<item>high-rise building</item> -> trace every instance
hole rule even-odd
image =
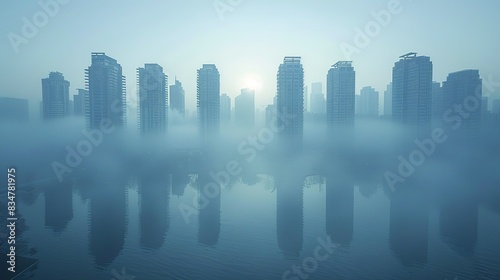
[[[145,64],[144,68],[138,68],[137,71],[138,95],[138,120],[140,134],[159,133],[167,131],[168,119],[168,95],[167,91],[168,79],[161,66],[157,64]]]
[[[309,110],[309,95],[310,97],[309,92],[309,88],[310,87],[306,86],[304,88],[304,112],[309,112],[310,108]]]
[[[197,72],[197,104],[200,135],[203,141],[218,134],[220,127],[220,75],[217,67],[213,64],[204,64]]]
[[[384,116],[392,116],[392,82],[389,84],[384,92]]]
[[[300,57],[285,57],[283,62],[279,67],[277,78],[277,102],[276,107],[278,118],[278,127],[284,128],[279,132],[286,144],[286,150],[300,150],[302,147],[303,136],[304,106],[304,98],[303,94],[304,86],[304,72]]]
[[[339,61],[332,66],[327,75],[327,121],[330,127],[349,127],[354,125],[355,107],[355,72],[351,61]]]
[[[266,126],[270,126],[274,120],[275,120],[277,115],[276,110],[276,105],[272,104],[270,104],[266,106],[265,111],[265,122]]]
[[[432,81],[433,65],[428,56],[419,56],[415,53],[409,53],[401,56],[399,61],[394,64],[392,80],[393,86],[393,96],[392,100],[393,120],[410,128],[415,129],[417,133],[427,133],[431,126],[432,106]]]
[[[95,129],[100,127],[102,122],[110,121],[115,127],[123,127],[126,123],[126,103],[125,78],[122,74],[122,67],[116,60],[100,52],[91,53],[91,65],[85,70],[86,78],[86,88],[89,92],[89,114],[87,127],[91,129]]]
[[[310,97],[310,110],[312,113],[319,114],[325,114],[326,112],[326,102],[324,94],[322,88],[322,83],[320,82],[315,82],[317,83],[312,83],[311,88],[312,89]]]
[[[29,108],[28,104],[29,104],[27,99],[14,98],[8,97],[0,97],[0,121],[13,122],[11,121],[20,122],[27,122],[29,119]]]
[[[88,103],[89,95],[87,90],[83,89],[77,89],[78,92],[79,93],[73,96],[73,101],[74,109],[73,111],[75,116],[87,116],[88,114]]]
[[[356,114],[366,117],[371,117],[378,118],[379,114],[379,92],[372,87],[368,86],[362,88],[360,92],[359,99],[359,110]]]
[[[240,95],[235,98],[235,121],[237,125],[241,127],[250,128],[254,127],[255,123],[255,91],[248,89],[242,89]]]
[[[220,118],[221,122],[230,122],[231,118],[231,98],[226,94],[222,94],[220,98]]]
[[[42,109],[43,119],[45,120],[63,118],[70,114],[69,101],[69,88],[70,84],[69,81],[65,80],[63,74],[59,72],[51,72],[48,78],[42,79]]]
[[[182,83],[176,79],[175,80],[175,84],[171,85],[170,88],[170,108],[172,111],[176,111],[183,117],[185,117],[185,92],[182,86]]]
[[[443,89],[440,82],[433,82],[432,85],[432,126],[434,127],[438,127],[442,126],[443,122],[443,114],[446,108],[445,107]]]
[[[464,70],[458,72],[450,73],[443,85],[444,103],[446,108],[453,108],[453,110],[460,113],[464,113],[461,117],[461,125],[453,129],[468,134],[478,132],[481,126],[481,113],[482,91],[482,80],[480,77],[478,70]]]

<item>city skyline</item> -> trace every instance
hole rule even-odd
[[[395,57],[407,52],[412,51],[431,56],[436,66],[434,80],[443,82],[449,73],[467,69],[479,69],[486,77],[499,75],[495,65],[500,64],[499,58],[482,59],[485,53],[495,53],[495,44],[491,35],[495,33],[494,10],[499,3],[491,2],[486,5],[470,3],[451,5],[447,2],[432,3],[432,9],[428,9],[430,2],[399,1],[399,13],[392,15],[389,24],[383,25],[377,35],[369,38],[369,42],[348,59],[341,48],[342,42],[353,46],[357,28],[363,31],[368,23],[375,21],[373,14],[388,9],[389,2],[363,1],[364,9],[353,3],[344,3],[342,9],[329,9],[335,6],[334,2],[300,2],[289,5],[259,1],[244,2],[225,13],[222,21],[211,2],[198,1],[196,5],[176,3],[177,13],[167,19],[159,16],[171,6],[167,3],[159,4],[155,11],[147,10],[151,19],[159,23],[151,31],[175,25],[180,34],[159,40],[156,45],[148,43],[151,32],[138,32],[138,25],[125,20],[128,11],[146,11],[147,5],[135,4],[124,5],[122,15],[110,15],[110,4],[101,5],[72,1],[60,7],[58,13],[30,39],[28,43],[19,45],[19,52],[15,53],[7,35],[1,44],[4,50],[5,65],[0,66],[6,80],[3,96],[30,99],[30,110],[37,110],[40,99],[35,82],[52,71],[60,71],[71,83],[70,94],[74,94],[76,88],[84,88],[83,70],[87,64],[87,54],[96,51],[106,52],[122,63],[125,77],[134,77],[136,68],[145,63],[154,62],[164,66],[168,76],[176,76],[183,82],[186,93],[186,107],[191,111],[196,108],[196,74],[192,71],[204,63],[215,63],[221,71],[221,90],[233,98],[244,88],[252,84],[256,85],[256,107],[263,107],[271,103],[275,93],[274,78],[275,65],[280,63],[284,55],[301,55],[306,72],[305,85],[320,81],[326,82],[324,76],[332,61],[353,60],[358,70],[356,89],[369,85],[382,93],[391,79],[391,64]],[[23,16],[31,21],[32,15],[43,9],[36,3],[13,3],[9,13],[3,12],[6,23],[0,29],[5,34],[22,34]],[[294,12],[300,11],[308,17],[314,15],[316,21],[310,21],[305,29],[300,27],[303,21],[297,22],[287,15],[277,20],[274,15],[278,6]],[[110,40],[100,26],[113,19],[124,25],[116,29],[124,40]],[[277,41],[273,35],[281,24],[289,24],[298,31],[294,34]],[[31,69],[22,80],[31,82],[21,82],[14,71],[7,71],[8,64]],[[136,87],[134,79],[127,79],[128,102],[133,102]],[[459,19],[468,17],[470,10],[485,15],[467,24]],[[83,15],[94,13],[107,17],[97,17],[92,24],[78,24],[85,19]],[[88,34],[90,29],[100,41],[93,40],[80,42],[79,34]],[[441,11],[445,9],[457,15],[443,24]],[[419,26],[410,25],[413,21],[418,21],[424,9],[428,19]],[[206,23],[202,28],[188,21],[194,16]],[[263,20],[249,26],[245,24],[257,15]],[[68,39],[55,45],[50,44],[59,35]],[[188,50],[204,44],[203,51],[193,53]],[[450,27],[460,32],[461,36],[452,36],[448,31]],[[411,40],[401,40],[409,33],[413,34]],[[325,41],[325,44],[311,44],[310,41]],[[269,48],[259,48],[260,42],[267,44]],[[467,53],[457,60],[455,53]],[[480,44],[482,52],[473,51]],[[182,18],[183,13],[189,13],[190,17]],[[67,19],[70,24],[59,24]],[[200,35],[192,37],[193,31]],[[263,49],[274,49],[270,53]],[[317,30],[310,33],[304,30]]]

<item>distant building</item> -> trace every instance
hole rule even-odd
[[[88,112],[88,110],[89,94],[87,90],[83,89],[77,89],[78,93],[78,94],[74,95],[73,98],[74,111],[74,115],[79,116],[87,116]]]
[[[182,83],[176,79],[175,80],[175,84],[171,85],[170,88],[170,108],[172,111],[176,111],[183,117],[185,117],[185,92],[182,86]]]
[[[308,86],[305,86],[304,89],[304,112],[309,112],[310,108],[309,110],[309,102],[310,104],[309,99],[310,95],[309,94],[309,90]]]
[[[322,83],[318,82],[316,83],[312,83],[312,87],[311,85],[312,91],[310,97],[310,112],[317,114],[325,114],[326,112],[326,102],[322,87]]]
[[[277,78],[277,104],[278,126],[284,128],[279,132],[287,146],[286,151],[302,149],[303,137],[304,107],[304,72],[300,57],[285,57],[283,62],[279,67]]]
[[[478,70],[464,70],[458,72],[450,73],[443,85],[444,102],[446,108],[452,108],[459,113],[453,113],[458,116],[460,114],[459,110],[462,110],[467,116],[460,116],[461,119],[460,126],[454,129],[460,133],[463,133],[471,135],[478,132],[481,127],[481,119],[482,81]],[[451,118],[452,115],[448,114],[445,117]],[[450,125],[456,125],[453,121]]]
[[[231,98],[226,94],[222,94],[220,98],[220,118],[221,122],[226,122],[226,123],[230,122],[231,118]]]
[[[424,134],[428,133],[431,125],[432,107],[432,77],[433,65],[428,56],[419,56],[415,53],[409,53],[401,56],[399,61],[394,64],[392,78],[393,88],[393,103],[392,101],[393,120],[398,123],[414,129],[417,133]]]
[[[330,127],[330,128],[337,127],[351,127],[354,125],[355,107],[355,72],[351,61],[339,61],[332,66],[328,73],[327,80],[327,121]]]
[[[8,97],[0,97],[0,121],[13,122],[27,122],[29,119],[29,104],[27,99],[14,98]]]
[[[253,128],[255,124],[255,91],[248,89],[242,89],[241,94],[235,97],[235,121],[237,125],[242,127],[249,128]]]
[[[69,81],[65,80],[63,74],[59,72],[51,72],[48,78],[42,79],[42,109],[43,119],[46,120],[63,118],[70,115],[69,88],[70,85]]]
[[[392,81],[387,87],[384,93],[384,115],[387,116],[392,116]]]
[[[355,113],[361,116],[365,117],[378,118],[379,116],[379,92],[373,88],[369,86],[362,88],[360,92],[359,99],[359,111]]]
[[[145,64],[144,68],[138,68],[137,71],[138,93],[139,106],[138,107],[138,119],[139,129],[141,134],[157,133],[166,132],[168,124],[168,108],[167,104],[168,95],[167,91],[168,79],[161,66],[157,64]]]
[[[217,67],[213,64],[204,64],[197,72],[197,103],[200,134],[203,141],[219,133],[220,125],[220,75]]]
[[[100,52],[91,53],[91,65],[86,70],[86,88],[89,92],[89,114],[87,127],[91,129],[98,129],[102,121],[109,120],[115,127],[123,127],[126,123],[126,103],[125,78],[122,74],[122,67],[116,60]]]
[[[265,109],[265,121],[266,126],[268,126],[273,123],[272,122],[276,120],[277,113],[276,110],[276,105],[272,104],[268,105],[267,105]]]
[[[443,115],[446,109],[445,107],[443,89],[440,82],[433,82],[432,85],[432,121],[433,127],[439,127],[443,125]]]

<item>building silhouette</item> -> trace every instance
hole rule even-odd
[[[85,70],[86,78],[86,88],[89,92],[89,113],[87,127],[91,129],[98,129],[103,121],[109,120],[114,126],[123,127],[126,123],[126,103],[125,78],[122,74],[122,67],[116,60],[100,52],[91,53],[91,65]]]
[[[46,120],[63,118],[70,115],[69,88],[70,84],[69,81],[65,80],[63,74],[59,72],[51,72],[48,78],[42,79],[42,111],[43,119]]]
[[[220,118],[221,122],[225,122],[228,123],[231,121],[231,98],[226,94],[222,94],[220,98]]]
[[[344,170],[334,170],[328,174],[326,180],[326,231],[332,242],[344,245],[349,245],[353,237],[354,213],[354,183]]]
[[[185,92],[182,86],[182,83],[176,79],[175,80],[175,84],[171,85],[170,88],[170,108],[172,111],[176,111],[181,115],[179,116],[185,117]]]
[[[384,116],[392,116],[392,82],[389,84],[384,92]]]
[[[337,127],[350,127],[354,125],[355,109],[355,72],[351,61],[339,61],[332,66],[327,75],[327,122],[330,128]]]
[[[379,114],[379,92],[372,87],[368,86],[362,88],[360,92],[359,99],[359,103],[360,104],[356,103],[356,107],[358,108],[357,114],[361,116],[374,118],[378,118]]]
[[[461,125],[454,130],[461,134],[466,134],[471,135],[480,131],[481,125],[482,80],[480,77],[478,70],[465,70],[457,72],[450,73],[445,82],[443,82],[444,107],[452,109],[458,112],[454,115],[459,115],[461,110],[464,114],[461,118]],[[453,125],[454,121],[450,124]]]
[[[137,71],[138,95],[139,104],[138,109],[138,119],[139,129],[141,134],[160,133],[167,131],[168,121],[168,94],[167,92],[168,78],[163,71],[163,68],[157,64],[145,64],[144,68],[138,68]]]
[[[440,82],[433,82],[432,85],[432,126],[435,127],[441,127],[443,124],[443,115],[446,109],[445,107],[443,89]]]
[[[29,104],[27,99],[14,98],[8,97],[0,97],[0,121],[4,121],[27,122],[29,119]]]
[[[197,72],[197,103],[199,127],[200,135],[203,141],[204,141],[217,135],[220,129],[220,75],[217,67],[213,64],[204,64]]]
[[[303,177],[296,173],[291,172],[287,167],[285,170],[280,170],[275,174],[276,197],[276,212],[277,234],[278,246],[286,259],[298,259],[302,250],[303,242],[303,227],[304,223],[303,196],[304,196],[303,191],[304,182]]]
[[[429,130],[431,125],[432,107],[432,81],[433,65],[428,56],[419,56],[415,53],[409,53],[401,56],[399,61],[394,64],[392,78],[393,88],[393,96],[392,100],[393,120],[397,123],[407,126],[419,134],[426,134]]]
[[[326,113],[326,102],[322,87],[322,83],[321,82],[311,83],[310,107],[310,111],[311,113],[320,114],[322,115]]]
[[[240,127],[249,128],[253,128],[255,124],[255,91],[248,89],[242,89],[241,94],[235,97],[235,108],[234,106],[235,114],[235,120],[236,124]]]
[[[45,226],[51,228],[55,232],[59,233],[63,232],[67,225],[73,218],[73,190],[71,184],[67,183],[56,183],[48,187],[44,194],[45,198]]]
[[[219,240],[221,225],[221,188],[219,184],[215,184],[209,174],[208,167],[202,167],[198,177],[198,185],[199,191],[198,207],[199,211],[198,220],[198,241],[200,244],[212,246],[217,244]]]
[[[140,208],[140,245],[145,248],[152,249],[159,249],[163,245],[170,225],[169,206],[169,196],[171,188],[171,183],[170,176],[166,174],[168,173],[158,174],[148,171],[139,178],[139,190],[140,198],[139,202]]]
[[[428,245],[429,210],[428,199],[425,195],[423,190],[416,185],[405,182],[392,193],[390,203],[390,218],[389,241],[391,249],[397,258],[403,265],[412,266],[417,264],[421,265],[427,263]]]
[[[289,151],[297,151],[302,148],[303,138],[304,106],[304,98],[303,94],[304,86],[304,72],[300,57],[285,57],[283,62],[279,67],[277,78],[277,98],[276,107],[278,119],[278,126],[283,128],[279,133],[285,145],[285,149]]]
[[[87,90],[83,89],[77,89],[78,94],[74,95],[73,96],[73,104],[74,108],[73,110],[73,114],[77,116],[88,116],[88,110],[89,94]]]

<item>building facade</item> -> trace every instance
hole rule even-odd
[[[217,67],[213,64],[204,64],[197,72],[197,103],[199,127],[200,136],[202,137],[202,141],[206,140],[212,136],[218,135],[220,128],[220,75]]]
[[[278,127],[281,127],[280,135],[283,140],[287,150],[296,150],[302,148],[303,138],[304,108],[304,71],[300,57],[285,57],[283,62],[279,67],[277,77],[277,95],[276,106],[278,122]]]
[[[91,54],[91,65],[85,70],[86,78],[86,88],[89,92],[89,115],[87,125],[88,129],[98,129],[103,122],[110,122],[117,127],[123,127],[126,123],[126,95],[125,78],[122,74],[122,66],[115,60],[104,53],[96,52]]]
[[[158,133],[166,132],[168,124],[168,95],[167,91],[168,79],[161,66],[157,64],[145,64],[144,68],[138,68],[137,71],[138,95],[138,120],[139,130],[141,134]]]
[[[327,75],[327,122],[330,128],[337,127],[351,127],[354,125],[355,111],[355,72],[351,61],[339,61],[332,66]]]
[[[409,53],[401,56],[399,61],[395,63],[393,69],[392,82],[393,86],[392,103],[393,120],[397,123],[405,126],[420,133],[427,133],[431,126],[432,108],[432,83],[433,65],[428,56],[419,56],[415,53]]]
[[[57,119],[66,117],[70,115],[69,88],[70,84],[69,81],[65,80],[63,74],[59,72],[51,72],[48,78],[42,79],[42,115],[44,120]]]

